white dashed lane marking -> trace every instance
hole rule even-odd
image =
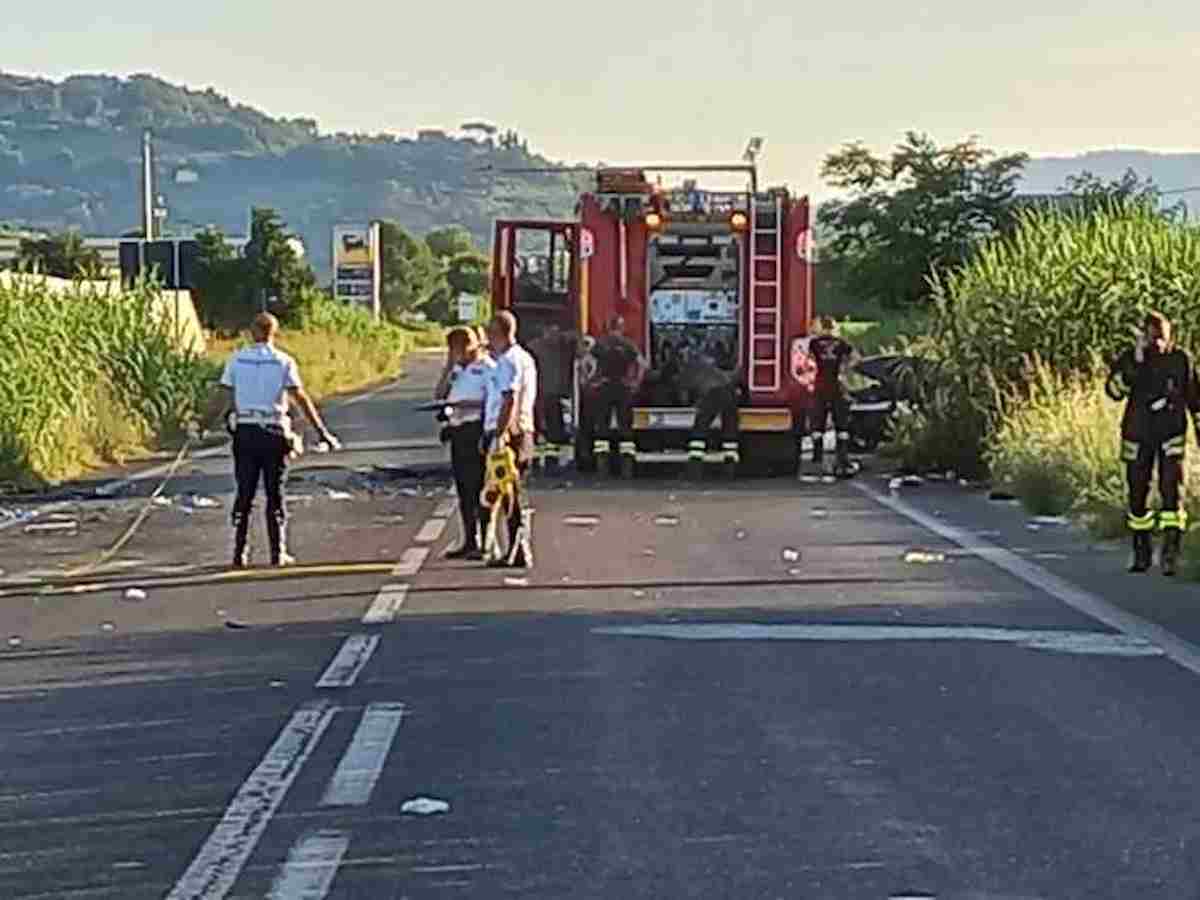
[[[398,563],[393,569],[391,574],[396,577],[410,577],[417,574],[431,551],[426,547],[413,547],[404,551]]]
[[[274,743],[231,801],[223,816],[189,867],[168,895],[166,900],[222,900],[231,889],[292,784],[328,726],[338,708],[323,701],[316,701],[302,706],[286,724]]]
[[[292,847],[268,895],[268,900],[323,900],[327,895],[337,874],[342,859],[349,845],[350,837],[347,832],[323,830],[303,835]]]
[[[352,686],[378,646],[381,639],[379,635],[357,634],[349,637],[345,640],[321,677],[315,685],[319,688],[335,688]]]
[[[381,774],[404,714],[404,705],[399,703],[370,703],[365,710],[349,746],[339,763],[325,790],[321,802],[321,806],[361,806],[367,804]]]
[[[392,621],[403,606],[409,588],[409,584],[388,584],[382,587],[368,610],[362,619],[363,624],[383,624]]]
[[[438,540],[441,536],[446,526],[447,522],[446,518],[429,518],[422,526],[415,536],[414,540],[419,543],[432,543]]]

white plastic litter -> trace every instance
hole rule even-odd
[[[200,495],[193,495],[190,499],[190,507],[197,509],[211,509],[220,507],[220,502],[213,498]]]
[[[892,492],[897,492],[903,485],[903,479],[899,477],[895,477],[889,480],[888,489]]]
[[[173,499],[162,495],[152,498],[152,505],[160,507],[168,507],[173,505]]]
[[[638,599],[645,598],[646,594],[645,590],[633,590],[633,596]]]
[[[677,526],[679,523],[679,517],[668,515],[657,515],[654,521],[656,525],[660,526],[669,527]]]
[[[801,556],[801,552],[791,547],[782,549],[782,559],[786,562],[796,562],[800,560]]]
[[[504,584],[508,586],[519,587],[528,586],[529,582],[528,578],[510,577],[506,577],[504,580]]]
[[[821,482],[825,484],[835,484],[837,480],[835,476],[830,475],[826,475],[821,477]]]
[[[125,600],[136,601],[142,601],[147,599],[147,594],[144,590],[137,588],[129,588],[124,593]]]
[[[793,577],[797,577],[802,574],[802,570],[797,567],[793,567],[788,570],[789,576]]]
[[[911,564],[932,564],[945,562],[946,557],[944,553],[923,551],[908,551],[904,557],[904,562]]]
[[[9,638],[7,643],[9,647],[14,648],[19,647],[23,644],[23,639],[19,636],[14,635]]]
[[[813,484],[820,482],[820,477],[813,475],[805,475],[800,478],[802,483]]]
[[[597,525],[600,520],[598,516],[590,515],[570,515],[563,518],[564,525],[579,527],[589,527]]]
[[[327,489],[327,495],[328,499],[334,501],[348,501],[353,499],[353,495],[348,492],[332,489]]]
[[[61,533],[78,531],[78,522],[75,520],[63,520],[61,521],[51,521],[39,523],[35,523],[25,526],[24,530],[26,534],[51,533]]]
[[[106,632],[110,632],[115,630],[115,624],[109,621],[101,622],[101,630]]]
[[[450,812],[450,806],[446,801],[425,797],[418,797],[402,803],[401,812],[409,814],[426,815]]]
[[[814,518],[828,518],[828,511],[823,508],[814,508],[811,512],[811,516]]]
[[[747,532],[743,530],[738,530],[735,534],[736,540],[743,540],[747,537]]]
[[[1069,525],[1069,520],[1063,516],[1050,516],[1044,515],[1042,516],[1035,516],[1032,520],[1033,524],[1044,525]]]

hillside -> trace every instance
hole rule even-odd
[[[1132,169],[1144,178],[1151,178],[1161,191],[1200,186],[1200,153],[1159,153],[1142,150],[1103,150],[1062,157],[1042,157],[1031,159],[1026,166],[1020,189],[1022,193],[1048,193],[1060,190],[1068,176],[1074,175],[1086,170],[1106,180],[1120,178],[1127,170]],[[1190,196],[1193,207],[1200,196],[1199,192],[1178,198],[1185,199]]]
[[[553,162],[528,150],[517,135],[480,123],[456,133],[427,131],[412,139],[390,135],[323,135],[311,119],[277,119],[208,90],[194,91],[151,77],[72,76],[60,82],[0,74],[0,220],[53,230],[74,225],[93,235],[117,235],[138,227],[140,137],[148,127],[155,137],[157,187],[170,209],[169,225],[181,230],[212,223],[231,233],[244,233],[251,205],[273,206],[302,235],[314,265],[328,272],[332,223],[391,218],[418,232],[455,222],[468,228],[482,245],[488,242],[492,219],[502,216],[544,217],[570,215],[582,176],[555,173],[499,175],[485,170],[550,166]]]

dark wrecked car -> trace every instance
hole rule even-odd
[[[857,450],[871,452],[891,437],[891,428],[895,415],[901,404],[914,408],[920,408],[931,385],[937,380],[938,365],[928,360],[912,356],[896,355],[880,355],[863,359],[852,367],[852,371],[873,383],[865,387],[850,391],[851,403],[850,439]]]

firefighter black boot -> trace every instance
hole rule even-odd
[[[1164,576],[1172,577],[1176,574],[1179,554],[1182,541],[1182,531],[1177,528],[1169,528],[1164,531],[1161,558],[1162,572]]]
[[[694,438],[688,442],[686,476],[689,480],[698,481],[703,480],[704,470],[705,454],[707,447],[706,440]]]
[[[1153,559],[1153,547],[1150,533],[1146,531],[1138,531],[1133,533],[1133,545],[1134,553],[1133,562],[1129,569],[1130,573],[1145,573],[1150,569]]]
[[[234,541],[232,567],[239,569],[246,568],[251,563],[247,545],[250,521],[249,516],[236,512],[233,515]]]
[[[272,566],[280,567],[293,565],[296,561],[287,551],[286,538],[286,522],[279,519],[272,515],[268,515],[267,520],[268,537],[270,548],[270,558]]]
[[[602,477],[607,477],[611,475],[611,444],[610,440],[596,439],[593,445],[593,455],[595,460],[596,470],[597,474]]]
[[[620,452],[620,477],[625,480],[631,480],[634,478],[636,466],[636,454],[637,450],[635,441],[621,441],[619,446]]]

